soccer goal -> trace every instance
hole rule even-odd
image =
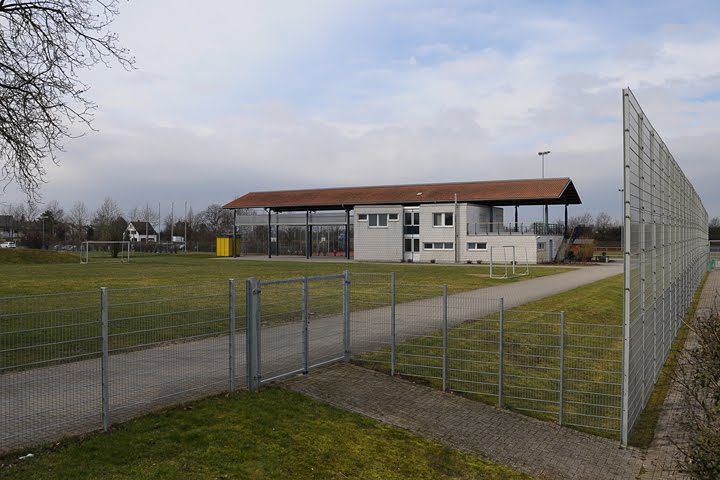
[[[82,264],[93,263],[126,263],[130,261],[130,254],[131,250],[129,241],[84,241],[81,246],[81,252],[80,261]]]
[[[529,275],[529,268],[527,250],[525,246],[521,251],[515,246],[490,246],[490,277],[504,279],[520,277]],[[524,258],[520,258],[519,253],[524,253]],[[524,268],[521,266],[524,262]]]

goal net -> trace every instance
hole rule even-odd
[[[526,247],[521,248],[514,246],[490,246],[490,277],[504,279],[520,277],[529,275],[529,268],[527,251]]]
[[[129,241],[84,241],[81,246],[81,252],[80,261],[82,264],[93,263],[126,263],[130,261],[130,254],[131,250]]]

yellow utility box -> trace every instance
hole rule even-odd
[[[216,238],[216,256],[221,257],[228,257],[233,256],[232,242],[232,238],[228,237],[222,238]],[[235,240],[235,253],[238,257],[240,253],[240,238],[236,237]]]

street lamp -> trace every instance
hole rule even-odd
[[[552,153],[549,151],[540,151],[537,155],[541,156],[542,162],[542,176],[543,180],[545,178],[544,167],[544,161],[545,155]],[[548,224],[548,206],[547,203],[544,207],[544,223],[547,234]]]

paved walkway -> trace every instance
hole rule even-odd
[[[410,431],[460,450],[482,456],[540,479],[594,479],[601,480],[634,478],[642,467],[642,452],[634,449],[620,449],[618,442],[586,434],[490,406],[458,396],[348,364],[338,364],[302,377],[298,377],[285,381],[283,385],[318,400]]]
[[[656,479],[683,478],[677,469],[678,451],[675,445],[684,440],[679,422],[683,413],[682,398],[675,389],[668,395],[652,446],[646,453],[634,448],[621,449],[616,441],[600,438],[496,408],[458,396],[348,364],[338,364],[304,377],[296,377],[284,382],[285,386],[319,400],[416,433],[452,447],[483,456],[541,479]],[[720,271],[714,271],[708,278],[698,308],[698,315],[706,314],[720,288]]]
[[[689,441],[680,425],[687,407],[683,400],[683,396],[675,384],[673,384],[664,403],[662,412],[660,416],[653,441],[647,453],[644,472],[639,478],[643,480],[676,479],[685,477],[678,470],[678,462],[682,457],[677,445],[685,445]],[[717,297],[720,293],[720,270],[715,270],[708,276],[696,310],[696,317],[703,317],[711,314],[713,309],[717,310],[720,304]],[[691,348],[697,344],[696,334],[691,330],[686,341],[684,348]]]

